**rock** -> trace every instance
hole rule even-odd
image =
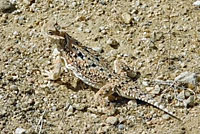
[[[194,105],[194,96],[190,96],[189,98],[183,101],[183,103],[185,107],[192,106]]]
[[[146,87],[146,91],[148,92],[152,92],[154,88],[155,87]]]
[[[185,97],[187,98],[191,96],[191,92],[187,91],[185,91]]]
[[[15,4],[17,1],[18,0],[8,0],[13,4]]]
[[[175,78],[175,81],[177,81],[190,84],[196,85],[197,83],[197,74],[196,73],[188,72],[184,72],[182,73]]]
[[[75,1],[71,3],[71,7],[74,8],[78,5],[77,4]]]
[[[185,91],[180,92],[177,96],[177,99],[182,101],[183,100],[185,99]]]
[[[1,96],[0,94],[0,101],[3,97],[2,94]]]
[[[106,1],[104,0],[100,0],[99,3],[103,5],[107,5]]]
[[[92,49],[95,51],[99,52],[97,53],[102,53],[103,51],[102,47],[93,47]]]
[[[199,100],[200,98],[200,94],[198,94],[196,95]]]
[[[124,117],[120,116],[118,120],[119,120],[119,123],[122,123],[126,121],[126,119]]]
[[[10,85],[10,90],[14,91],[18,90],[18,87],[15,85]]]
[[[128,106],[129,108],[133,108],[137,107],[137,103],[136,100],[132,100],[128,101]]]
[[[83,31],[83,27],[81,26],[77,28],[79,32],[80,30],[80,32]]]
[[[192,4],[195,6],[200,6],[200,1],[199,0],[195,2]]]
[[[107,44],[111,46],[112,48],[117,49],[119,46],[119,44],[116,40],[112,39],[108,39],[107,42]]]
[[[99,32],[103,33],[101,34],[106,34],[107,32],[106,31],[108,28],[104,26],[100,26],[99,28]]]
[[[28,6],[34,3],[36,1],[34,0],[24,0],[23,2]]]
[[[16,9],[14,5],[8,0],[0,0],[0,12],[7,13],[9,13],[15,10]]]
[[[22,128],[18,128],[15,130],[15,134],[25,134],[26,132],[26,130]]]
[[[87,20],[85,16],[81,15],[82,16],[77,16],[75,20],[78,21],[86,21]]]
[[[114,125],[115,124],[118,122],[118,118],[113,116],[111,116],[106,119],[106,123]]]
[[[123,13],[121,17],[122,17],[122,19],[126,24],[130,24],[132,20],[131,15],[129,13],[125,12],[126,13]]]
[[[156,95],[160,93],[161,90],[159,86],[157,84],[154,89],[153,91],[152,89],[152,94]]]
[[[149,84],[147,81],[142,81],[142,85],[146,87],[150,85]]]
[[[102,30],[101,33],[105,35],[106,34],[107,34],[106,30]]]
[[[14,30],[13,34],[15,37],[19,35],[19,32],[15,31]]]
[[[84,32],[89,33],[92,31],[89,29],[85,29]]]
[[[101,32],[101,31],[106,29],[105,26],[100,26],[99,28],[99,32]]]
[[[74,108],[80,111],[85,109],[87,107],[83,104],[73,104],[73,108]]]
[[[123,124],[119,124],[118,127],[118,129],[123,130],[124,129],[124,125]]]
[[[67,115],[69,116],[73,114],[74,110],[75,109],[71,106],[73,105],[70,105],[67,110]]]
[[[168,120],[169,120],[170,116],[167,114],[163,114],[162,117],[163,119]]]
[[[54,111],[54,113],[57,109],[57,107],[56,106],[52,106],[52,111]]]
[[[5,109],[1,109],[0,113],[0,117],[2,117],[6,116],[7,112]]]

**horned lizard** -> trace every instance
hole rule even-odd
[[[112,68],[108,61],[102,57],[99,53],[92,49],[83,45],[77,40],[72,37],[60,26],[57,23],[49,22],[44,25],[44,29],[48,31],[43,33],[44,35],[50,37],[53,43],[57,46],[54,52],[55,60],[55,69],[51,72],[46,71],[45,75],[46,75],[53,80],[58,79],[61,73],[62,63],[64,63],[64,68],[72,71],[74,75],[88,85],[95,88],[99,89],[95,96],[95,99],[107,97],[111,96],[113,93],[117,93],[120,96],[124,97],[128,99],[135,99],[140,100],[149,104],[165,112],[171,116],[179,120],[175,115],[162,105],[157,102],[153,99],[149,97],[149,95],[141,90],[139,84],[135,81],[130,78],[126,69],[118,68],[116,67]]]

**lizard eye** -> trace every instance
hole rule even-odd
[[[47,33],[50,35],[53,35],[53,31],[49,30]]]

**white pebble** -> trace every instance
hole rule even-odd
[[[118,118],[113,116],[109,117],[106,119],[106,121],[109,125],[110,124],[114,125],[115,124],[118,122]]]
[[[94,47],[92,48],[95,52],[96,51],[100,53],[103,51],[102,47]]]
[[[127,24],[131,23],[132,17],[131,19],[131,15],[128,13],[126,12],[122,14],[122,17],[123,21]]]
[[[200,1],[197,1],[192,4],[195,6],[200,6]]]
[[[26,130],[22,128],[18,128],[15,130],[15,134],[25,134]]]
[[[71,6],[74,7],[78,4],[74,1],[74,2],[71,3]]]
[[[13,33],[14,37],[15,36],[19,35],[19,32],[15,31]]]
[[[162,117],[163,119],[167,120],[171,117],[167,114],[163,114]]]
[[[90,33],[92,31],[90,29],[86,29],[84,30],[86,33]]]
[[[175,78],[174,80],[177,81],[185,83],[188,83],[196,85],[197,81],[197,74],[196,73],[188,72],[184,72],[182,73]]]

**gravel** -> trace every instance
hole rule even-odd
[[[199,52],[200,48],[199,41],[199,11],[193,0],[183,1],[184,0],[168,1],[142,1],[138,0],[134,1],[103,0],[69,1],[58,0],[54,1],[18,0],[10,2],[7,0],[1,0],[0,3],[0,75],[0,132],[3,134],[20,132],[21,131],[36,133],[94,133],[101,132],[108,133],[172,133],[177,134],[183,132],[190,134],[199,133],[199,125],[200,113],[198,104],[200,91],[199,84],[199,77],[194,77],[193,73],[198,75],[200,66],[199,61]],[[44,70],[52,70],[52,62],[51,55],[55,46],[47,41],[43,36],[41,29],[45,21],[53,20],[57,21],[70,35],[78,40],[84,45],[92,48],[99,47],[96,51],[101,51],[101,55],[109,60],[111,66],[117,55],[123,54],[132,55],[135,57],[124,57],[126,63],[142,74],[136,81],[142,86],[138,90],[142,92],[147,92],[159,102],[163,102],[168,107],[172,108],[178,117],[183,117],[183,124],[173,118],[163,117],[163,112],[153,107],[139,101],[135,102],[116,96],[116,100],[110,101],[104,108],[108,112],[102,113],[97,111],[98,107],[93,106],[94,96],[97,90],[91,88],[77,80],[70,71],[62,74],[61,78],[56,81],[48,81],[42,74]],[[159,91],[155,91],[155,95],[150,94],[156,87],[150,82],[156,79],[160,79],[164,81],[173,80],[182,73],[189,72],[186,76],[189,83],[175,85],[165,84],[159,84]],[[175,107],[178,102],[176,96],[184,90],[185,94],[181,96],[183,107]],[[119,46],[115,49],[109,45],[108,39],[116,40]],[[92,108],[98,112],[93,112],[88,109]],[[148,83],[143,82],[145,79]],[[109,115],[112,111],[116,111]]]

